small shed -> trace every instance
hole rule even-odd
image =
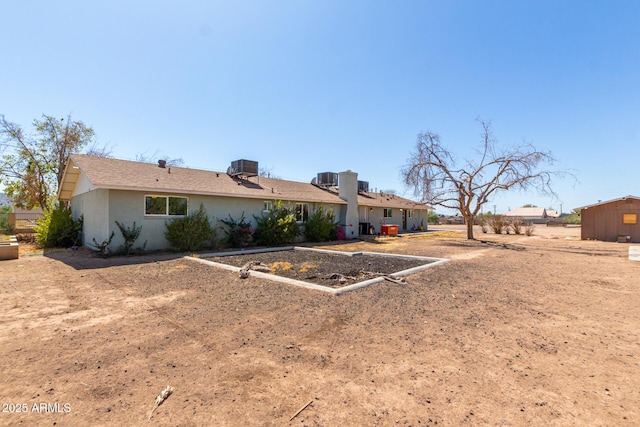
[[[577,208],[581,213],[581,238],[584,240],[590,239],[604,241],[640,243],[640,198],[635,196],[628,196]]]

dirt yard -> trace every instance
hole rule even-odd
[[[2,368],[0,425],[49,426],[141,425],[182,426],[421,426],[640,425],[640,263],[628,261],[628,244],[578,241],[579,229],[537,227],[533,237],[476,233],[477,241],[466,241],[462,232],[430,233],[418,236],[323,246],[330,249],[396,253],[449,258],[454,261],[407,277],[408,284],[385,282],[339,296],[333,295],[220,270],[170,254],[101,259],[80,251],[59,250],[40,255],[23,253],[19,260],[0,262],[0,360]],[[146,422],[157,395],[168,385],[176,389]]]

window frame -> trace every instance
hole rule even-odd
[[[309,203],[299,202],[298,201],[295,205],[295,210],[294,210],[297,224],[298,223],[303,223],[308,221],[309,217]]]
[[[392,218],[392,212],[393,214],[392,208],[383,208],[383,218]]]
[[[183,196],[168,195],[152,194],[145,194],[143,201],[144,209],[144,217],[160,217],[164,218],[169,217],[185,217],[188,213],[189,201],[189,197]],[[165,198],[164,209],[164,213],[148,213],[147,200],[149,198],[156,199],[161,198]],[[184,213],[171,213],[171,199],[182,199],[186,201],[185,206]]]

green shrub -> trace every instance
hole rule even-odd
[[[267,246],[277,246],[292,242],[300,233],[300,229],[296,221],[295,213],[283,207],[281,201],[277,201],[272,207],[267,214],[259,217],[254,216],[257,222],[257,226],[254,235],[257,244]]]
[[[305,225],[305,231],[304,231],[306,239],[311,242],[320,242],[334,240],[337,238],[337,227],[338,223],[334,222],[334,213],[333,209],[329,209],[329,211],[325,212],[323,207],[321,204],[309,218],[308,222]]]
[[[432,224],[436,225],[439,224],[439,217],[436,213],[435,211],[428,211],[428,221],[427,219],[428,224]]]
[[[124,244],[120,246],[117,252],[119,254],[126,255],[130,255],[133,250],[133,245],[140,235],[143,226],[136,227],[135,221],[133,222],[133,226],[130,228],[122,224],[117,221],[114,222],[118,227],[124,239]],[[146,240],[142,247],[138,247],[134,252],[143,252],[147,244]]]
[[[39,219],[35,229],[37,235],[36,242],[41,246],[46,248],[61,247],[69,247],[79,245],[80,241],[79,237],[82,230],[83,216],[74,221],[70,210],[64,203],[60,202],[56,208],[45,210],[43,218]]]
[[[254,231],[252,225],[245,219],[244,212],[238,222],[229,215],[229,220],[219,220],[224,224],[223,231],[226,236],[225,241],[226,245],[233,248],[246,247],[252,242]]]
[[[580,211],[576,211],[574,210],[568,215],[561,217],[562,221],[566,224],[574,224],[578,225],[581,224],[581,218]]]
[[[201,204],[198,210],[191,213],[187,216],[175,219],[166,224],[167,230],[164,235],[173,249],[183,252],[190,251],[198,251],[204,248],[213,246],[215,239],[215,231],[210,222],[205,209]]]
[[[10,234],[9,220],[8,218],[10,210],[11,212],[11,207],[9,206],[0,206],[0,233],[5,233]]]

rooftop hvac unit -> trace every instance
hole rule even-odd
[[[242,176],[249,177],[258,175],[258,162],[254,161],[246,160],[242,159],[240,160],[232,161],[230,166],[226,172],[231,176]]]
[[[361,192],[369,192],[369,185],[368,181],[358,181],[358,191]]]
[[[322,186],[329,187],[333,187],[338,186],[338,173],[329,172],[317,173],[317,185]]]

